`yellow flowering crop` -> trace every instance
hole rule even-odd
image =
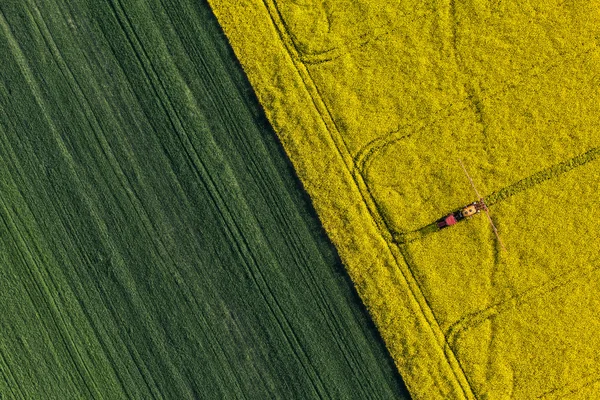
[[[535,1],[400,1],[369,0],[339,1],[315,0],[210,0],[213,7],[321,218],[414,398],[470,399],[595,398],[600,394],[600,241],[600,51],[600,9],[596,2]],[[504,252],[483,212],[440,230],[436,221],[478,199],[460,165],[461,159],[486,203],[508,251]]]

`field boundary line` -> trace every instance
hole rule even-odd
[[[466,376],[455,357],[448,358],[446,350],[446,341],[439,325],[411,270],[405,262],[404,269],[399,261],[399,257],[404,259],[403,255],[393,249],[394,244],[391,232],[386,222],[382,217],[377,205],[373,200],[372,195],[365,183],[361,174],[357,172],[353,160],[329,110],[323,101],[320,93],[313,81],[310,73],[300,59],[298,52],[287,33],[287,28],[281,20],[281,16],[275,2],[270,0],[262,0],[264,6],[292,63],[295,72],[298,76],[324,126],[325,130],[335,147],[336,151],[360,196],[363,204],[366,208],[372,221],[378,227],[377,231],[386,244],[387,249],[391,254],[394,264],[401,274],[412,298],[419,304],[421,316],[432,331],[435,341],[454,377],[452,379],[460,388],[466,398],[474,397]]]

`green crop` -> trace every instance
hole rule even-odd
[[[214,17],[206,3],[195,1],[8,0],[0,2],[0,399],[212,399],[403,398],[405,391],[397,372],[320,226]]]

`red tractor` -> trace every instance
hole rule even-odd
[[[459,210],[452,213],[436,221],[438,228],[441,229],[455,224],[459,221],[466,218],[474,215],[485,209],[485,204],[481,201],[476,201]]]

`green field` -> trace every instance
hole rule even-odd
[[[2,0],[0,8],[0,399],[135,399],[407,398],[405,387],[333,249],[322,230],[213,15],[204,1],[108,1]]]

